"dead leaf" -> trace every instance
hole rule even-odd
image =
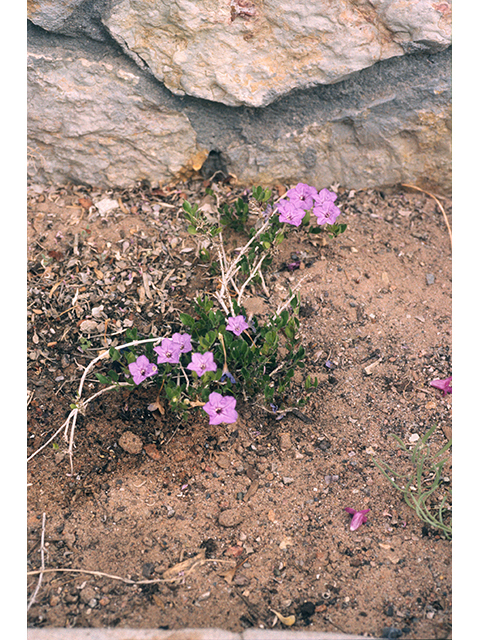
[[[251,483],[244,497],[244,501],[247,502],[257,491],[259,487],[259,483],[257,479],[254,479]]]
[[[79,201],[80,206],[84,208],[85,209],[89,209],[93,204],[92,200],[88,198],[80,197],[78,203]]]
[[[277,617],[280,621],[283,624],[287,626],[291,626],[296,623],[295,622],[296,620],[295,615],[291,615],[286,617],[282,615],[282,614],[272,609],[270,609]]]

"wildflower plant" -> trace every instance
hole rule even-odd
[[[212,270],[217,266],[218,287],[213,293],[195,298],[191,313],[181,312],[173,334],[160,337],[141,338],[134,327],[126,331],[127,343],[110,349],[93,360],[84,371],[75,402],[64,426],[66,439],[70,428],[70,460],[72,465],[73,437],[77,416],[94,397],[117,387],[135,387],[141,384],[156,384],[159,398],[164,397],[171,409],[186,418],[193,409],[200,407],[208,416],[211,425],[237,421],[237,397],[269,407],[279,420],[291,408],[305,405],[305,397],[292,402],[287,394],[296,370],[304,368],[306,353],[298,334],[300,299],[296,291],[290,290],[287,300],[262,324],[257,318],[248,316],[242,303],[252,286],[260,286],[266,295],[270,296],[263,274],[271,263],[278,246],[291,231],[301,227],[307,233],[319,233],[325,230],[333,239],[345,230],[346,225],[335,222],[341,211],[334,205],[337,195],[325,188],[319,192],[313,187],[301,183],[286,192],[285,197],[274,202],[272,191],[256,187],[246,193],[247,199],[239,198],[232,207],[226,204],[219,206],[217,220],[206,217],[196,204],[182,203],[188,232],[201,240],[200,258],[211,263]],[[97,379],[107,386],[85,401],[81,399],[83,387],[87,375],[98,362],[111,360],[111,367],[96,375]],[[245,234],[245,244],[231,253],[225,249],[224,235],[232,232]],[[307,376],[305,382],[305,392],[312,392],[318,385],[318,381]]]
[[[413,448],[410,461],[413,469],[404,475],[394,470],[386,462],[374,460],[374,463],[394,488],[400,492],[405,502],[425,524],[443,533],[447,539],[451,539],[452,531],[451,516],[452,490],[445,482],[443,475],[443,468],[447,460],[446,456],[452,445],[452,439],[436,453],[432,454],[428,440],[437,428],[435,423],[426,433]],[[408,451],[407,446],[396,436],[392,434],[400,447],[404,451]]]

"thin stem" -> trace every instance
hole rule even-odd
[[[41,543],[40,547],[41,557],[41,568],[39,574],[39,578],[35,589],[31,597],[27,607],[27,612],[33,604],[38,593],[43,579],[43,575],[45,571],[45,545],[44,547],[45,533],[46,515],[47,514],[43,513],[42,522]]]

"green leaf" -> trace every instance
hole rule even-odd
[[[187,228],[188,233],[192,235],[196,235],[197,231],[197,228],[193,225],[189,225]]]
[[[98,373],[95,373],[95,375],[101,384],[110,384],[110,379],[103,375]]]
[[[179,313],[179,318],[183,325],[184,325],[190,328],[194,328],[195,325],[195,321],[193,317],[185,313]]]
[[[110,347],[109,352],[110,357],[115,363],[115,361],[119,361],[121,360],[121,356],[120,352],[113,347]]]

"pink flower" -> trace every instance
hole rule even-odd
[[[235,317],[228,317],[227,322],[226,329],[232,332],[237,336],[241,335],[242,332],[249,327],[249,326],[245,319],[244,315],[239,315]]]
[[[180,353],[180,345],[171,339],[166,338],[161,341],[161,346],[158,346],[153,349],[157,354],[157,364],[165,363],[174,364],[179,363]]]
[[[323,205],[328,202],[333,202],[337,199],[337,195],[333,192],[329,190],[325,188],[318,192],[317,196],[314,196],[314,199],[318,205]]]
[[[236,399],[231,396],[223,396],[216,392],[210,393],[208,402],[203,407],[203,408],[210,418],[209,423],[211,425],[215,425],[223,423],[234,423],[238,418],[238,414],[235,409],[236,403]]]
[[[317,191],[315,188],[303,183],[299,183],[296,187],[288,190],[286,195],[295,206],[297,208],[308,210],[312,208],[314,200],[318,195]]]
[[[448,393],[452,393],[452,386],[451,384],[452,380],[452,376],[450,376],[443,380],[439,379],[436,379],[430,382],[430,385],[442,391],[442,395],[444,396]]]
[[[150,362],[145,355],[140,355],[135,362],[129,364],[128,368],[133,378],[135,384],[139,384],[145,380],[148,377],[156,374],[158,370],[156,365]]]
[[[306,210],[297,206],[291,201],[282,200],[278,202],[277,207],[280,213],[279,220],[281,222],[287,223],[298,227],[301,223],[306,214]]]
[[[186,333],[182,334],[178,333],[172,334],[172,341],[180,346],[180,353],[187,353],[192,351],[191,339],[190,335]]]
[[[343,509],[349,513],[349,514],[353,515],[350,525],[350,530],[353,531],[359,528],[363,524],[367,522],[366,514],[371,510],[367,509],[359,511],[348,507]]]
[[[197,353],[192,353],[192,361],[187,365],[187,369],[196,372],[199,377],[208,371],[216,371],[217,367],[214,361],[213,354],[212,352],[206,352],[205,354]]]
[[[339,208],[334,205],[332,201],[327,200],[322,204],[317,204],[313,209],[313,213],[317,218],[317,222],[319,225],[326,224],[334,224],[336,219],[341,213]]]

